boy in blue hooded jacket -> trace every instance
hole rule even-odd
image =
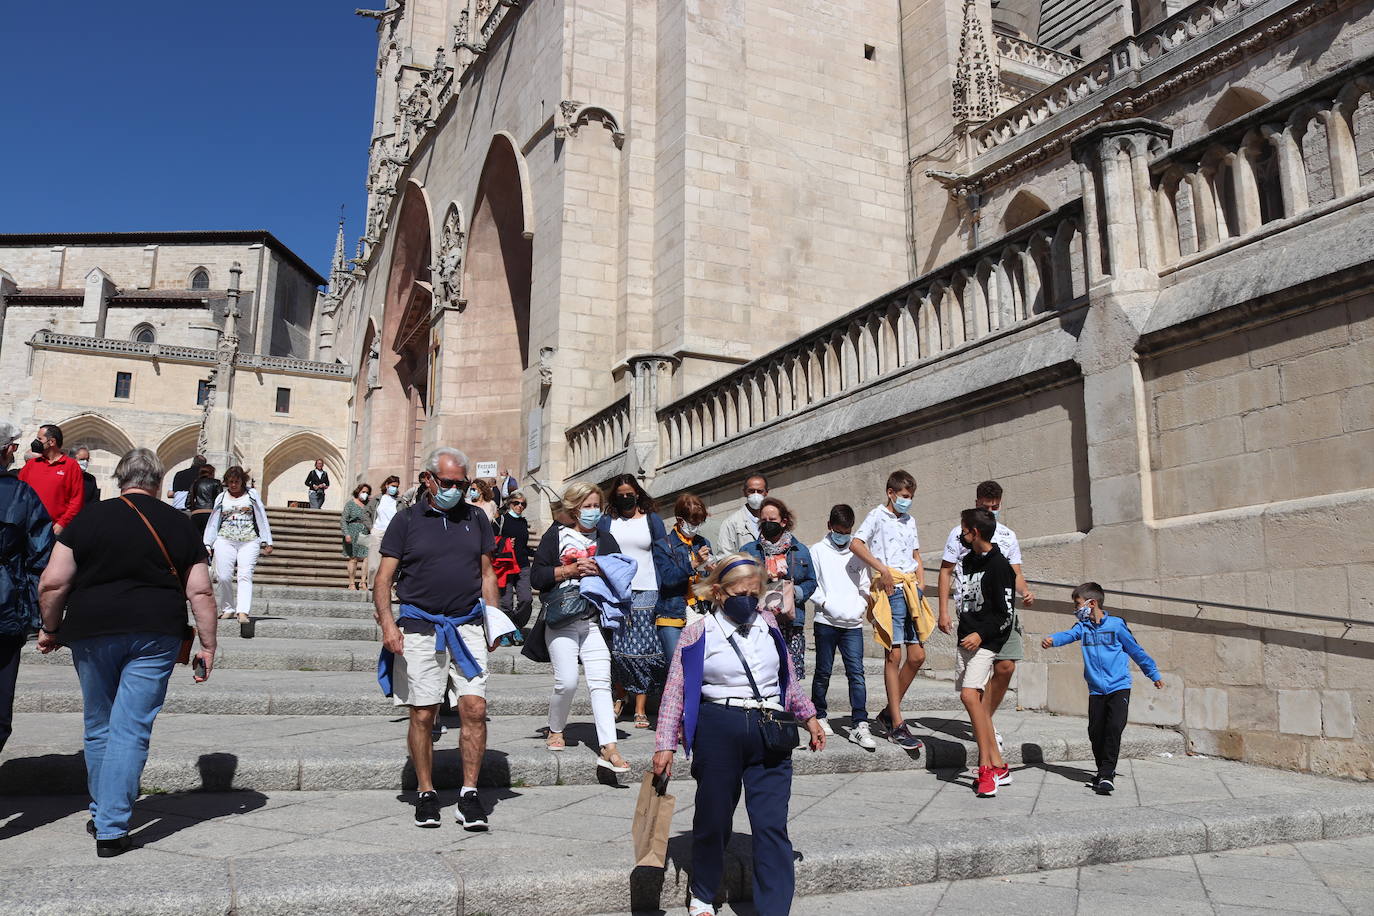
[[[1099,584],[1087,581],[1072,592],[1077,622],[1071,629],[1044,637],[1041,644],[1045,650],[1081,640],[1085,679],[1089,688],[1088,732],[1097,765],[1097,772],[1090,784],[1099,795],[1108,795],[1113,791],[1122,733],[1127,721],[1132,680],[1127,657],[1133,659],[1158,690],[1164,686],[1157,665],[1137,642],[1124,620],[1106,614],[1103,608],[1105,593]]]

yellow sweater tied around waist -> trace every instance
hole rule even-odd
[[[934,613],[917,585],[916,572],[904,572],[888,567],[895,586],[903,591],[909,613],[913,615],[918,638],[924,644],[935,628],[936,622]],[[893,644],[892,615],[889,596],[876,586],[875,580],[869,613],[874,626],[875,638],[885,651],[891,649]]]

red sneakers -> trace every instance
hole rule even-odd
[[[1012,774],[1009,765],[1005,765],[1002,767],[993,770],[998,787],[1012,784]]]
[[[986,766],[979,766],[977,779],[974,786],[976,795],[980,798],[993,797],[997,794],[998,787],[997,772],[994,768]]]

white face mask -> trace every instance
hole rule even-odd
[[[701,525],[694,525],[683,519],[678,519],[677,525],[682,534],[689,538],[695,537],[700,530]]]
[[[367,502],[370,496],[368,492],[364,491],[364,492],[359,493],[358,498],[363,502]]]
[[[89,460],[85,459],[79,459],[77,462],[82,471],[88,470]]]
[[[766,498],[764,494],[758,493],[751,493],[746,496],[746,503],[749,508],[757,512]]]

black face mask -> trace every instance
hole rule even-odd
[[[630,494],[616,494],[614,498],[615,505],[618,511],[623,515],[627,515],[633,512],[636,508],[638,504],[638,498],[637,494],[632,493]]]
[[[959,543],[965,548],[971,550],[973,545],[969,538],[961,534],[959,538]]]
[[[758,609],[758,598],[752,595],[728,596],[722,604],[722,611],[730,620],[738,626],[743,626],[749,622]]]
[[[45,444],[42,440],[36,439],[31,441],[30,446],[30,450],[34,453],[41,453],[45,451]]]
[[[760,533],[763,538],[770,541],[776,541],[783,533],[783,526],[780,522],[772,521],[763,521],[760,526]]]

